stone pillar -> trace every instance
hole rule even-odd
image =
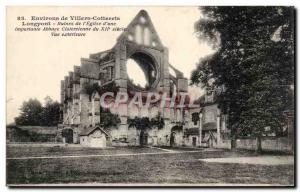
[[[186,128],[188,128],[190,126],[189,122],[191,121],[190,114],[189,110],[187,110],[183,109],[184,113],[184,123]]]
[[[226,131],[226,115],[223,115],[222,128],[223,131]]]
[[[80,143],[80,137],[79,136],[80,132],[78,127],[73,127],[73,143],[77,143],[76,144]]]
[[[217,113],[217,146],[219,147],[221,143],[220,140],[221,142],[220,131],[220,112],[218,108]]]
[[[200,111],[199,116],[199,141],[198,139],[199,143],[199,146],[203,145],[202,144],[202,130],[203,126],[202,128],[203,125],[202,114]]]
[[[294,111],[290,111],[290,110],[284,113],[286,117],[287,123],[287,132],[288,144],[290,147],[290,151],[294,153]]]
[[[92,126],[97,126],[95,125],[100,124],[100,97],[98,93],[96,92],[93,97],[92,102]]]
[[[127,140],[128,136],[128,126],[127,122],[128,116],[127,103],[121,103],[120,105],[119,103],[118,110],[118,114],[121,121],[121,122],[118,129],[119,133],[119,139],[123,139]]]
[[[118,129],[119,134],[119,139],[123,140],[127,140],[128,138],[128,126],[127,122],[128,116],[128,103],[126,102],[121,102],[117,107],[117,113],[121,121],[119,126]],[[119,88],[119,92],[123,92],[122,96],[123,94],[124,96],[127,90],[126,88]]]
[[[80,124],[80,117],[79,113],[80,115],[79,108],[79,104],[80,100],[78,99],[73,99],[73,124],[77,124],[76,125]]]
[[[80,85],[77,80],[73,82],[77,82],[73,84],[73,124],[77,124],[76,125],[80,124],[80,111],[79,107],[80,99]]]
[[[67,113],[67,117],[68,121],[67,124],[73,124],[72,111],[72,107],[73,109],[72,105],[73,101],[72,100],[68,100],[67,104],[68,102]]]
[[[81,93],[80,96],[80,116],[81,124],[84,125],[88,126],[90,125],[89,116],[90,108],[89,104],[90,106],[89,96],[87,94]]]
[[[161,85],[163,89],[164,92],[169,93],[170,87],[169,70],[169,53],[168,48],[165,47],[163,52],[163,56],[161,66],[162,66],[161,68],[162,72],[161,77]]]
[[[154,118],[156,118],[154,117],[156,116],[152,117],[151,111],[151,107],[150,106],[147,108],[149,120],[151,120],[151,118]]]
[[[63,124],[67,124],[67,103],[63,103]]]
[[[116,84],[119,88],[118,92],[123,92],[125,95],[127,92],[127,72],[126,65],[127,59],[126,46],[125,42],[119,41],[115,47],[115,82]],[[120,118],[121,122],[118,129],[119,134],[119,139],[122,139],[127,140],[128,134],[128,127],[127,122],[128,114],[127,103],[120,103],[118,107],[117,105],[118,114]]]

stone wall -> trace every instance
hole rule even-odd
[[[196,147],[200,146],[199,140],[199,136],[195,135],[189,135],[185,137],[184,140],[184,146],[193,146],[193,138],[196,138],[196,145],[194,146],[198,146]]]
[[[7,126],[6,131],[6,141],[10,143],[19,142],[56,142],[57,131],[57,127],[36,126],[35,126]]]
[[[277,137],[279,138],[273,137],[266,137],[262,138],[262,149],[268,151],[293,151],[291,139],[290,141],[288,137]],[[246,139],[238,139],[236,142],[236,148],[238,149],[242,149],[255,150],[256,148],[257,142],[255,138],[250,138]],[[225,148],[230,149],[231,147],[231,141],[229,140],[223,140],[218,148]]]

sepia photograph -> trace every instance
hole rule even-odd
[[[11,187],[198,187],[296,187],[296,154],[295,113],[296,67],[295,50],[296,8],[292,6],[6,6],[6,186]]]

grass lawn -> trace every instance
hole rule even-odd
[[[63,156],[61,155],[67,156],[72,155],[76,156],[77,155],[107,155],[120,154],[127,153],[131,154],[138,153],[147,153],[162,152],[161,150],[153,148],[130,147],[128,147],[108,148],[102,149],[93,148],[81,147],[64,147],[58,146],[48,147],[32,146],[29,145],[25,146],[11,146],[7,147],[7,157],[30,157],[47,156],[51,155],[52,156]]]
[[[263,165],[204,162],[198,159],[210,158],[250,156],[255,156],[255,154],[248,152],[214,151],[199,150],[198,152],[187,152],[183,150],[179,153],[168,153],[162,150],[153,148],[125,147],[101,150],[77,147],[35,147],[25,146],[19,147],[16,146],[12,147],[7,147],[7,158],[40,156],[91,155],[97,154],[102,155],[124,154],[151,153],[151,155],[119,156],[111,156],[68,158],[36,159],[7,159],[7,184],[11,184],[74,183],[126,183],[130,184],[139,183],[158,183],[179,184],[183,183],[198,184],[208,184],[212,183],[225,184],[263,184],[286,185],[293,185],[294,175],[294,165]],[[152,154],[157,152],[159,154]]]

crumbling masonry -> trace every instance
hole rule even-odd
[[[87,84],[97,84],[101,87],[113,83],[115,84],[119,92],[138,91],[165,92],[170,93],[174,92],[181,93],[187,93],[188,89],[188,80],[184,77],[182,72],[179,71],[169,63],[168,52],[168,48],[164,47],[146,11],[142,10],[136,16],[124,32],[120,35],[112,49],[90,55],[90,58],[81,58],[81,66],[74,66],[74,71],[69,73],[61,82],[61,102],[63,105],[62,114],[63,124],[59,125],[60,135],[64,137],[63,130],[68,130],[72,135],[72,139],[65,140],[65,142],[74,143],[80,143],[79,135],[88,128],[97,126],[101,122],[100,115],[100,94],[96,91],[89,95],[84,89]],[[178,107],[160,109],[156,105],[149,108],[143,108],[129,109],[127,103],[120,104],[118,109],[112,112],[118,114],[121,121],[117,127],[110,129],[108,134],[113,144],[132,145],[141,145],[141,143],[149,145],[190,145],[199,146],[201,143],[201,129],[199,133],[199,126],[201,126],[200,107],[192,108],[176,108]],[[159,112],[166,123],[162,129],[155,128],[144,131],[137,130],[136,128],[128,127],[127,118],[137,116],[146,116],[150,118],[155,117]],[[126,65],[128,59],[133,59],[141,67],[145,74],[148,84],[147,88],[142,89],[131,82],[127,74]],[[175,76],[170,74],[170,69],[175,72]]]

